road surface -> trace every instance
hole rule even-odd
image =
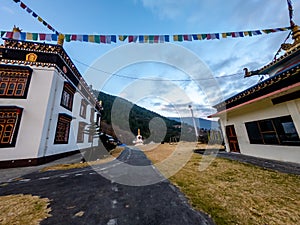
[[[51,225],[55,224],[66,225],[142,225],[202,225],[214,224],[210,218],[203,213],[193,210],[182,193],[160,174],[147,158],[143,152],[133,147],[127,147],[118,158],[119,159],[108,163],[96,166],[65,171],[37,172],[26,175],[17,181],[6,182],[5,185],[0,185],[0,195],[18,194],[22,193],[36,195],[50,199],[51,214],[52,216],[41,222],[41,225]]]

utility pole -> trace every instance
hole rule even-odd
[[[198,140],[199,135],[198,132],[195,119],[194,117],[193,108],[192,110],[192,105],[187,106],[190,108],[191,113],[194,126],[196,138]]]

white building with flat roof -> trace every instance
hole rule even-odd
[[[285,54],[262,68],[255,71],[249,71],[245,68],[245,76],[258,75],[269,75],[269,78],[255,85],[216,105],[217,113],[210,116],[220,118],[227,151],[240,153],[263,158],[300,163],[300,60],[300,29],[296,24],[293,28],[293,35],[294,43],[281,45],[286,52]]]

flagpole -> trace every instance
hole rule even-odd
[[[295,24],[293,20],[293,10],[294,12],[292,2],[291,0],[287,0],[288,8],[289,12],[290,24],[292,28],[296,25]]]
[[[194,116],[193,109],[192,111],[192,106],[191,105],[187,106],[189,107],[191,112],[194,128],[195,130],[196,140],[198,140],[198,135],[199,137],[196,123]]]

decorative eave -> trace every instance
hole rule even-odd
[[[65,76],[69,78],[76,87],[86,96],[88,100],[95,104],[95,108],[99,111],[101,111],[101,107],[99,104],[97,99],[94,95],[76,67],[61,45],[57,45],[41,43],[15,40],[9,39],[5,39],[5,45],[0,47],[0,63],[6,64],[7,66],[12,65],[19,65],[43,67],[53,67],[58,69],[63,72]],[[38,56],[36,61],[31,61],[26,59],[27,54],[31,53],[38,55]]]
[[[0,75],[14,75],[23,76],[27,76],[31,74],[32,74],[33,69],[27,66],[20,66],[8,65],[0,64]]]
[[[59,55],[62,59],[68,66],[70,70],[74,73],[75,76],[79,79],[82,77],[80,73],[65,51],[62,46],[58,45],[41,43],[25,41],[21,41],[3,38],[5,41],[4,49],[5,48],[19,50],[25,50],[38,53],[50,53]]]
[[[219,112],[226,110],[244,103],[257,98],[268,94],[276,90],[278,90],[300,82],[300,61],[299,63],[295,65],[291,68],[289,70],[283,71],[269,78],[264,81],[253,86],[229,98],[223,102],[218,104],[213,107],[217,109],[218,113]]]
[[[297,56],[300,55],[300,46],[298,46],[296,47],[290,51],[287,52],[283,55],[277,59],[268,64],[261,68],[255,71],[250,71],[249,74],[245,73],[245,77],[247,77],[253,75],[264,75],[269,74],[269,71],[275,68],[280,64],[282,64],[288,61],[292,58]]]
[[[275,69],[281,64],[285,63],[286,62],[299,55],[300,55],[300,27],[296,25],[291,21],[292,37],[294,41],[292,44],[288,43],[285,43],[281,45],[281,49],[286,51],[286,53],[277,59],[275,59],[271,62],[263,67],[259,69],[254,71],[250,71],[249,72],[247,68],[243,69],[245,70],[245,77],[249,77],[253,75],[264,75],[269,74],[269,72]]]

